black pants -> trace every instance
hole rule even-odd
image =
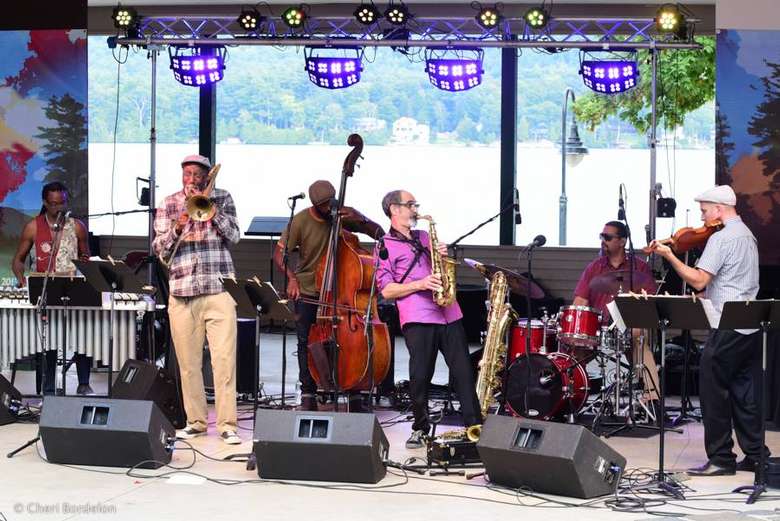
[[[429,385],[434,373],[437,354],[441,350],[455,383],[455,389],[460,400],[464,423],[467,426],[482,423],[476,391],[473,373],[469,358],[467,339],[461,320],[448,324],[434,324],[408,323],[404,325],[403,332],[410,358],[409,363],[410,389],[414,418],[413,430],[421,430],[428,432],[430,428],[428,409],[428,397]]]
[[[720,466],[733,466],[737,458],[733,451],[732,424],[740,447],[747,457],[757,460],[760,456],[761,444],[760,432],[761,418],[758,403],[758,379],[760,375],[761,333],[744,335],[731,331],[713,330],[708,337],[700,362],[700,398],[705,435],[705,448],[709,461]]]
[[[316,322],[317,305],[308,302],[296,301],[295,305],[296,319],[297,346],[297,354],[299,369],[299,380],[301,383],[301,392],[308,394],[316,393],[317,389],[317,385],[310,372],[308,364],[308,342],[310,326]]]
[[[46,352],[46,370],[42,375],[42,390],[43,394],[54,394],[55,390],[57,362],[57,350],[50,350]],[[73,356],[73,360],[76,365],[78,381],[79,385],[89,384],[92,361],[92,358],[78,353]],[[41,368],[41,363],[40,354],[38,354],[38,367]]]

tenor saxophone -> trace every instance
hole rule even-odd
[[[427,220],[429,224],[429,247],[431,259],[432,270],[432,274],[439,276],[441,281],[441,289],[433,291],[433,299],[436,304],[442,307],[446,307],[452,304],[456,299],[456,281],[455,274],[456,262],[448,257],[443,257],[438,251],[438,239],[435,226],[435,222],[429,214],[424,216],[417,216],[417,219]]]

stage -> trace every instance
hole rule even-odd
[[[686,479],[686,501],[679,501],[648,494],[621,494],[623,498],[661,499],[663,503],[649,503],[630,512],[616,512],[604,503],[615,496],[589,500],[543,495],[544,499],[490,485],[483,476],[467,480],[463,475],[420,475],[391,468],[377,485],[339,484],[319,482],[277,482],[260,480],[256,471],[247,471],[243,461],[225,462],[222,457],[252,451],[251,404],[239,405],[241,446],[226,446],[212,429],[209,436],[191,440],[192,451],[186,443],[178,442],[170,465],[179,469],[138,470],[130,477],[120,468],[68,467],[46,463],[42,458],[42,446],[28,448],[10,460],[3,457],[4,491],[0,500],[0,511],[9,521],[46,513],[49,519],[210,519],[251,517],[265,519],[369,519],[384,520],[407,519],[524,516],[529,519],[604,519],[658,519],[657,514],[666,513],[672,518],[685,515],[706,519],[736,519],[739,512],[760,519],[777,519],[776,508],[780,508],[780,491],[770,489],[756,505],[744,505],[744,496],[729,493],[736,487],[753,483],[753,473],[739,472],[734,476]],[[686,422],[681,433],[667,432],[665,467],[671,473],[704,462],[702,426],[696,422]],[[658,434],[646,436],[615,436],[604,441],[628,459],[626,475],[641,481],[642,473],[658,468]],[[390,443],[390,459],[401,464],[413,457],[424,463],[425,450],[407,450],[403,445],[412,427],[405,413],[390,409],[384,402],[375,412]],[[279,393],[281,364],[281,335],[263,334],[261,373],[266,392]],[[0,451],[3,455],[36,436],[37,425],[17,423],[0,427]],[[408,358],[402,338],[396,342],[396,380],[406,379]],[[294,400],[294,336],[288,336],[288,391]],[[33,389],[30,372],[19,372],[17,386],[25,394]],[[105,372],[93,375],[93,386],[97,392],[105,391]],[[780,432],[767,432],[767,445],[772,449],[780,446]],[[446,368],[440,359],[433,382],[446,383]],[[76,389],[69,373],[69,389]],[[433,409],[441,405],[432,401]]]

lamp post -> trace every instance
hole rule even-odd
[[[575,95],[572,89],[566,88],[562,113],[561,142],[561,194],[559,200],[559,245],[563,246],[566,245],[567,203],[566,188],[566,171],[567,165],[572,168],[579,164],[588,152],[579,137],[576,118],[572,112],[572,120],[568,138],[566,130],[567,118],[567,110],[569,97],[571,97],[572,102],[576,102]]]

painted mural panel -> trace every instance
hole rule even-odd
[[[31,31],[0,31],[0,76],[2,83],[0,87],[0,278],[11,277],[10,262],[24,223],[40,211],[42,185],[52,181],[64,182],[71,192],[71,205],[74,215],[87,216],[88,199],[87,186],[87,112],[86,108],[87,74],[86,34],[85,30],[35,30]]]

